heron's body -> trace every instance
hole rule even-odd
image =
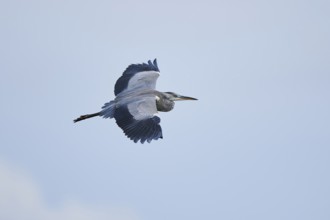
[[[101,111],[96,113],[83,115],[73,121],[76,122],[97,116],[101,116],[105,118],[115,118],[118,125],[130,139],[136,142],[140,140],[142,144],[146,141],[156,140],[163,137],[162,134],[162,130],[159,124],[161,119],[156,115],[158,111],[165,112],[171,111],[174,107],[174,101],[181,100],[197,100],[194,98],[182,96],[172,92],[160,92],[155,89],[156,81],[159,76],[159,71],[156,59],[152,62],[148,60],[148,63],[130,65],[124,72],[122,76],[118,79],[115,85],[115,91],[116,99],[104,104]]]

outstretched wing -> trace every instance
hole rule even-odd
[[[149,59],[148,63],[137,64],[133,64],[127,67],[127,69],[123,72],[122,76],[118,79],[115,85],[115,89],[114,92],[116,96],[120,93],[124,91],[144,89],[151,89],[151,90],[155,89],[157,79],[159,76],[159,69],[157,64],[157,60],[155,59],[152,63]]]
[[[154,115],[157,113],[155,97],[150,95],[145,95],[127,104],[117,107],[114,113],[114,117],[118,126],[122,129],[126,136],[135,142],[141,141],[142,144],[146,141],[150,143],[152,140],[156,140],[162,137],[162,130],[160,124],[160,118]]]

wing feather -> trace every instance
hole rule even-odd
[[[153,62],[149,60],[148,63],[137,64],[133,64],[127,67],[127,68],[122,75],[117,81],[115,85],[116,104],[112,115],[110,111],[110,107],[106,104],[102,112],[104,112],[103,117],[112,116],[115,118],[118,125],[123,131],[125,135],[135,142],[139,141],[143,144],[146,140],[149,144],[152,140],[156,140],[162,137],[162,130],[160,124],[160,118],[154,115],[157,113],[156,100],[156,96],[149,90],[155,90],[157,80],[159,76],[159,70],[156,58]]]
[[[143,143],[146,141],[150,143],[152,140],[156,140],[162,137],[162,130],[160,124],[160,118],[152,114],[143,114],[143,117],[139,115],[135,115],[142,111],[141,106],[139,111],[132,111],[132,105],[130,109],[128,106],[123,105],[115,110],[114,117],[118,126],[122,129],[126,136],[135,142],[141,141],[139,142]],[[148,108],[144,110],[147,112],[150,110]],[[140,105],[143,106],[150,106],[148,105]],[[137,104],[133,106],[138,106]]]
[[[149,59],[148,63],[137,64],[133,64],[127,67],[120,78],[117,81],[115,85],[115,89],[114,91],[116,96],[120,93],[124,92],[125,91],[143,89],[155,89],[157,79],[159,76],[159,70],[156,58],[152,63]]]

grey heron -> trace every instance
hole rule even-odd
[[[147,63],[129,65],[123,73],[121,77],[116,81],[114,92],[116,96],[114,100],[104,104],[101,111],[91,114],[82,115],[73,121],[76,122],[97,116],[100,116],[104,118],[115,118],[117,125],[122,129],[126,136],[135,142],[135,143],[139,141],[142,143],[163,138],[162,131],[160,124],[160,118],[156,115],[158,111],[165,112],[171,111],[174,107],[175,101],[184,100],[198,100],[195,98],[180,95],[173,92],[160,92],[155,89],[157,80],[160,72],[157,63],[156,58],[153,62],[149,60]]]

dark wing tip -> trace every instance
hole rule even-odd
[[[148,60],[148,62],[147,63],[133,64],[129,65],[124,72],[123,75],[127,74],[129,75],[133,75],[139,72],[144,71],[159,71],[158,65],[157,63],[157,59],[154,59],[154,61]]]
[[[126,136],[136,143],[139,141],[143,144],[146,140],[149,144],[152,140],[158,140],[156,139],[162,138],[162,130],[160,124],[160,119],[158,116],[154,116],[151,118],[149,118],[141,120],[136,120],[129,112],[127,108],[128,107],[119,107],[115,112],[114,117],[116,120],[117,125],[122,129]]]
[[[157,58],[155,58],[153,62],[153,65],[158,68],[156,69],[160,69],[158,67]]]
[[[137,130],[136,135],[137,136],[130,136],[126,134],[128,137],[136,142],[140,141],[143,144],[146,140],[149,144],[152,140],[157,140],[162,137],[162,130],[160,124],[159,126],[160,120],[160,118],[156,116],[155,116],[152,118],[146,119],[141,121],[137,121],[135,128]],[[123,131],[126,133],[125,130]]]

